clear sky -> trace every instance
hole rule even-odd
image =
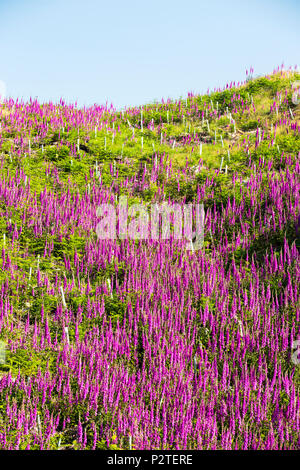
[[[231,81],[245,80],[245,70],[253,66],[255,75],[268,73],[282,63],[286,66],[300,65],[300,0],[149,0],[106,0],[0,0],[0,79],[6,84],[6,95],[25,99],[37,97],[41,101],[58,101],[62,97],[69,102],[77,101],[79,106],[110,102],[117,108],[142,104],[156,100],[186,96],[189,91],[202,93]]]

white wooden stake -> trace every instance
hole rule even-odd
[[[221,172],[223,164],[223,162],[224,158],[222,156],[220,167],[220,172]]]
[[[65,309],[67,309],[67,307],[65,299],[64,291],[62,286],[60,286],[60,289],[62,298],[62,302]]]
[[[240,335],[243,339],[244,336],[243,330],[242,328],[242,324],[240,319],[238,319],[238,322]]]
[[[194,356],[193,363],[194,369],[194,373],[197,374],[197,365],[196,356]]]
[[[67,343],[70,344],[69,334],[68,327],[64,327],[65,332],[66,336]]]
[[[108,288],[110,292],[110,297],[113,298],[112,287],[111,288],[111,283],[110,279],[107,279],[107,282]]]
[[[37,421],[38,431],[41,436],[42,429],[41,431],[41,425],[40,416],[41,415],[37,414]]]

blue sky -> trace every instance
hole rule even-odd
[[[300,2],[296,0],[253,0],[249,1],[233,0],[196,0],[106,1],[84,0],[0,0],[0,78],[6,85],[7,96],[23,98],[36,97],[41,101],[58,101],[62,97],[69,102],[77,101],[79,106],[112,102],[116,108],[142,104],[156,100],[186,96],[189,91],[202,93],[231,81],[245,80],[245,70],[253,66],[255,75],[268,73],[283,62],[287,66],[300,65]]]

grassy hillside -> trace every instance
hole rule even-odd
[[[300,107],[292,101],[292,85],[300,76],[295,72],[277,71],[267,77],[260,77],[201,96],[191,94],[185,99],[150,104],[121,111],[101,106],[79,109],[73,105],[6,100],[0,104],[0,244],[0,338],[3,342],[0,370],[0,449],[297,449],[299,445],[300,375],[295,343],[299,336],[299,204]],[[205,211],[204,246],[195,252],[186,250],[186,240],[172,238],[165,240],[98,240],[96,207],[104,203],[117,204],[121,195],[127,195],[129,203],[203,203]]]

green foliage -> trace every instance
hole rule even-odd
[[[119,319],[121,320],[124,316],[127,306],[127,304],[119,299],[114,297],[112,298],[108,296],[105,299],[105,308],[106,312],[111,319],[115,320]]]
[[[55,352],[51,349],[47,349],[47,348],[42,351],[37,351],[31,348],[29,349],[24,349],[19,348],[15,352],[7,351],[6,358],[6,363],[5,365],[10,371],[13,376],[17,376],[20,370],[24,376],[32,376],[36,375],[38,371],[44,372],[47,368],[54,373],[56,369],[56,362],[57,356]]]

